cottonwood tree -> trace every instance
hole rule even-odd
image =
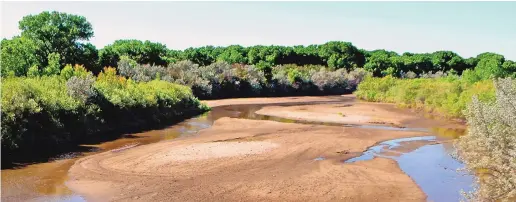
[[[88,52],[83,51],[85,45],[80,42],[89,40],[93,35],[92,25],[87,21],[85,17],[71,14],[63,13],[55,11],[51,12],[46,11],[36,15],[30,15],[23,17],[19,24],[19,28],[21,31],[21,36],[29,39],[35,42],[37,49],[36,53],[42,61],[41,60],[42,66],[46,66],[48,63],[48,55],[52,53],[59,53],[61,56],[61,65],[68,64],[82,63],[79,58],[84,58],[83,54],[87,54],[87,58],[95,55],[91,53],[92,45],[88,45]]]

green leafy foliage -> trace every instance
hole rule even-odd
[[[167,50],[166,46],[160,43],[156,43],[148,41],[143,42],[138,40],[116,40],[113,44],[106,46],[99,51],[99,63],[104,67],[115,67],[123,55],[135,61],[140,64],[161,65],[167,65]]]
[[[43,74],[46,75],[54,75],[59,73],[60,71],[60,54],[58,53],[52,53],[48,55],[48,64],[43,70]]]
[[[34,78],[35,77],[39,77],[40,75],[39,69],[37,65],[36,65],[32,66],[32,67],[28,69],[27,76],[28,77]]]
[[[136,82],[117,75],[115,69],[109,67],[96,78],[82,66],[77,65],[72,69],[69,65],[62,70],[60,75],[25,77],[10,77],[2,79],[2,100],[1,111],[2,126],[1,130],[2,150],[8,152],[16,150],[35,149],[32,147],[51,147],[73,142],[83,137],[117,128],[118,129],[151,126],[166,120],[179,119],[184,116],[198,113],[209,108],[200,103],[193,95],[189,87],[179,85],[164,81]]]
[[[516,70],[516,66],[513,61],[506,60],[502,55],[491,53],[484,53],[477,56],[478,62],[475,69],[477,76],[481,79],[487,79],[491,77],[514,77]]]
[[[68,80],[69,79],[73,76],[74,72],[74,70],[72,66],[72,65],[69,64],[67,65],[60,71],[60,75],[64,80]]]
[[[51,53],[59,53],[62,59],[61,61],[61,65],[68,64],[77,64],[94,65],[90,62],[95,56],[95,47],[90,44],[82,44],[80,41],[88,40],[93,34],[92,25],[84,17],[55,11],[51,12],[46,11],[35,15],[29,15],[24,17],[19,23],[19,27],[21,31],[21,37],[33,40],[36,47],[35,54],[40,60],[42,66],[46,66],[50,63],[47,59]]]
[[[357,97],[368,101],[381,102],[387,102],[396,103],[404,106],[432,111],[437,111],[452,117],[464,117],[463,110],[465,110],[473,95],[477,95],[483,100],[488,101],[494,99],[494,88],[490,80],[479,81],[474,83],[470,83],[452,76],[448,77],[432,78],[406,79],[398,79],[391,76],[381,78],[377,78],[369,77],[359,84],[357,91],[354,92]]]
[[[231,64],[253,65],[259,68],[265,75],[267,84],[273,80],[271,71],[273,66],[293,64],[300,66],[313,65],[323,65],[334,70],[343,68],[349,71],[358,68],[363,68],[377,77],[388,75],[396,77],[404,77],[409,71],[414,73],[416,77],[454,70],[460,76],[464,70],[476,68],[479,79],[486,79],[491,76],[498,77],[516,76],[516,63],[494,53],[483,53],[474,58],[465,59],[450,51],[438,51],[431,53],[404,53],[400,55],[392,51],[380,50],[374,50],[370,51],[359,49],[349,42],[333,41],[318,45],[298,46],[266,46],[260,45],[245,47],[238,45],[232,45],[225,47],[206,46],[187,49],[183,51],[167,49],[165,45],[155,42],[130,39],[118,40],[100,50],[91,44],[81,42],[86,41],[93,36],[92,26],[84,17],[60,12],[43,12],[36,15],[25,16],[19,23],[21,31],[21,37],[15,37],[10,40],[2,39],[2,75],[24,76],[30,67],[34,66],[45,67],[49,65],[49,55],[53,53],[60,53],[60,66],[63,67],[67,64],[82,64],[95,74],[99,74],[103,67],[116,67],[121,59],[126,57],[140,64],[147,64],[151,66],[167,66],[180,61],[187,60],[204,67],[216,62],[225,62]]]
[[[30,133],[39,133],[44,134],[45,132],[58,131],[64,127],[59,120],[60,112],[64,111],[75,112],[81,106],[80,102],[67,95],[65,81],[54,77],[41,77],[31,78],[15,77],[2,80],[2,107],[1,105],[2,121],[2,143],[4,147],[11,148],[15,148],[19,146],[25,146],[27,141],[33,141],[37,137]]]
[[[0,56],[1,70],[1,74],[4,75],[12,74],[16,76],[23,76],[27,74],[29,68],[35,66],[41,66],[41,58],[37,57],[36,53],[37,49],[37,45],[31,40],[25,37],[15,37],[11,40],[3,39],[1,42],[1,52]]]

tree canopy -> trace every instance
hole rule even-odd
[[[323,65],[332,69],[342,69],[351,70],[357,68],[364,68],[375,76],[391,75],[396,77],[400,77],[408,73],[415,75],[429,73],[453,71],[459,74],[468,69],[478,69],[475,73],[477,78],[500,77],[514,75],[516,71],[515,62],[506,59],[501,55],[493,53],[484,53],[472,58],[463,58],[453,51],[438,51],[431,53],[406,53],[400,54],[386,50],[365,50],[357,48],[351,42],[333,41],[322,44],[289,46],[265,45],[258,45],[246,47],[240,45],[191,47],[184,50],[173,50],[158,42],[144,41],[133,39],[123,39],[117,40],[99,50],[93,45],[86,42],[94,35],[92,26],[84,17],[60,12],[45,12],[39,14],[26,16],[18,23],[22,35],[2,40],[2,75],[25,76],[30,67],[33,74],[36,68],[41,71],[49,65],[49,55],[53,54],[54,61],[59,61],[59,68],[63,68],[67,64],[79,64],[96,74],[100,72],[103,67],[116,67],[121,57],[127,57],[137,63],[162,66],[168,66],[179,61],[188,60],[201,66],[207,66],[216,62],[226,62],[230,64],[254,65],[263,71],[265,75],[270,76],[271,67],[279,65],[294,64],[298,66],[313,65]],[[59,53],[59,59],[54,55]]]
[[[21,36],[34,41],[37,46],[37,50],[36,53],[43,59],[42,64],[47,66],[47,62],[44,58],[52,53],[57,53],[61,54],[62,64],[73,63],[78,63],[83,62],[79,60],[83,52],[81,48],[81,41],[85,41],[93,36],[93,32],[92,25],[84,17],[55,11],[51,12],[46,11],[39,14],[25,16],[19,23],[19,28],[21,31]]]
[[[156,43],[148,41],[143,42],[138,40],[132,40],[116,40],[113,44],[105,46],[104,48],[99,51],[99,62],[103,67],[108,66],[115,67],[121,56],[127,56],[141,64],[167,65],[167,50],[166,46],[160,43]]]

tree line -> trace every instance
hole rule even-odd
[[[357,68],[363,68],[377,76],[391,75],[397,77],[403,77],[408,73],[417,76],[426,73],[445,72],[452,71],[460,75],[465,69],[473,69],[478,66],[485,70],[498,75],[510,75],[516,73],[516,63],[510,60],[506,60],[503,55],[492,53],[483,53],[471,58],[464,58],[451,51],[438,51],[431,53],[406,53],[400,54],[382,49],[369,51],[355,47],[351,42],[331,41],[324,44],[303,46],[266,46],[260,45],[245,47],[238,45],[231,45],[226,47],[216,46],[207,46],[178,50],[168,49],[163,43],[128,39],[117,40],[101,49],[87,42],[94,34],[91,24],[81,16],[53,11],[23,17],[19,24],[21,35],[8,39],[3,39],[1,43],[2,49],[1,59],[3,76],[26,76],[30,68],[36,69],[45,74],[51,74],[56,72],[48,69],[53,60],[58,60],[59,68],[63,68],[67,64],[82,64],[90,71],[97,74],[105,67],[116,67],[122,56],[126,56],[140,64],[166,66],[183,60],[187,60],[202,66],[207,66],[216,62],[226,62],[230,64],[238,64],[253,65],[266,72],[272,67],[277,65],[294,64],[299,66],[312,65],[322,65],[334,69],[342,69],[351,70]]]

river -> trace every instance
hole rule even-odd
[[[252,104],[247,105],[219,106],[204,114],[184,121],[164,129],[124,135],[119,139],[95,145],[82,145],[93,149],[86,152],[72,152],[58,157],[48,162],[34,164],[14,169],[4,169],[1,174],[2,180],[2,201],[85,201],[82,197],[76,194],[65,185],[68,179],[68,170],[74,163],[79,158],[105,151],[128,148],[135,146],[163,141],[170,141],[178,137],[183,138],[196,135],[199,130],[209,128],[216,119],[227,117],[260,120],[269,120],[287,123],[322,124],[327,125],[339,125],[345,127],[358,127],[367,128],[372,126],[334,124],[310,122],[260,115],[254,113],[267,104]],[[429,137],[394,140],[383,142],[371,148],[360,156],[343,162],[342,164],[371,159],[375,157],[386,158],[391,158],[397,161],[401,169],[414,180],[427,196],[429,201],[458,201],[462,195],[458,192],[471,190],[470,186],[473,182],[473,177],[464,173],[455,171],[464,166],[452,157],[453,147],[448,140],[459,136],[465,131],[456,129],[434,127],[430,128],[398,128],[381,126],[387,130],[407,130],[428,131]],[[326,103],[337,103],[341,101],[337,95],[333,101],[301,103],[286,103],[281,105],[317,104]],[[433,144],[422,144],[415,146],[409,143],[415,141],[431,141]],[[396,155],[391,154],[397,151]]]

